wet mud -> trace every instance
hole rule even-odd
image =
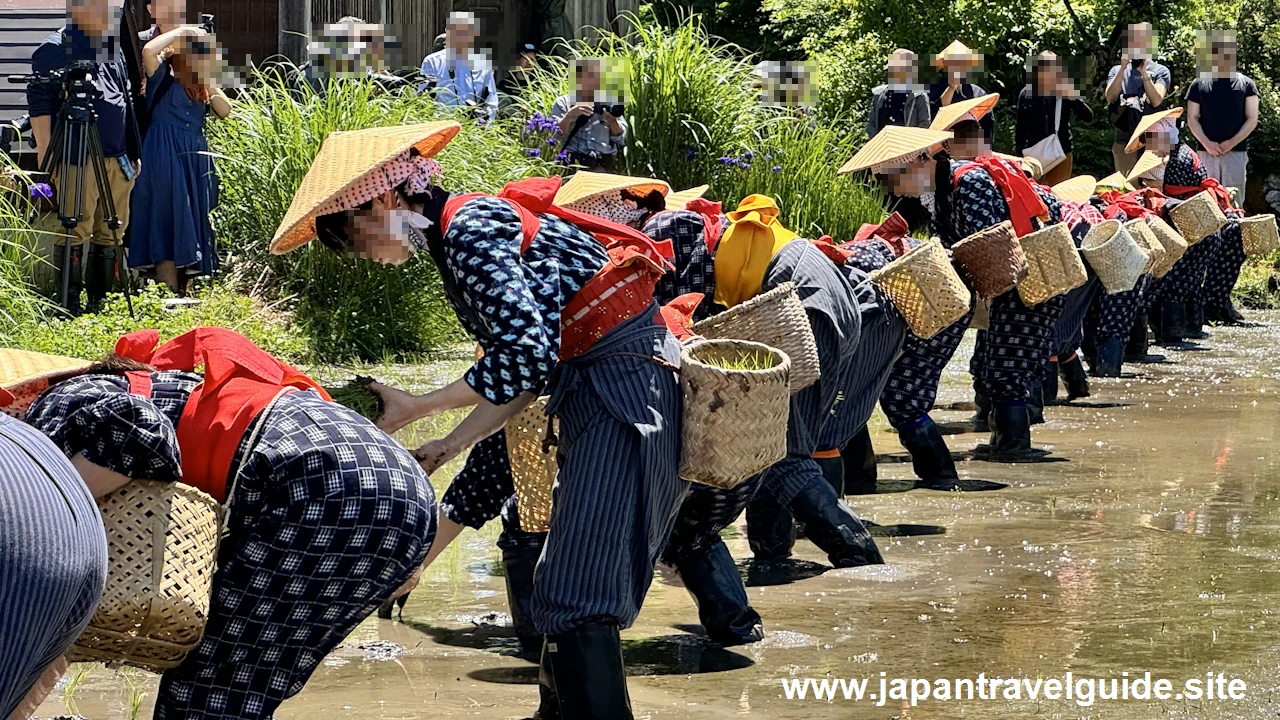
[[[754,567],[741,524],[725,532],[768,633],[762,643],[725,650],[702,636],[694,605],[672,573],[661,568],[637,625],[623,634],[637,718],[1130,718],[1275,719],[1280,698],[1280,314],[1255,313],[1256,327],[1216,328],[1202,345],[1159,350],[1161,362],[1127,365],[1122,379],[1091,380],[1094,396],[1048,410],[1032,436],[1054,462],[1008,465],[971,460],[973,448],[987,439],[964,427],[971,412],[967,344],[948,369],[935,418],[952,432],[947,437],[966,483],[951,492],[917,489],[903,450],[878,414],[871,435],[881,461],[876,493],[848,497],[856,512],[872,522],[886,566],[833,571],[817,548],[802,539],[792,562]],[[406,718],[522,718],[531,715],[537,703],[536,666],[521,655],[507,616],[495,522],[480,532],[467,531],[429,571],[397,622],[371,617],[317,670],[305,690],[277,712],[279,720]],[[1247,682],[1245,701],[1130,701],[1082,707],[1064,700],[930,701],[919,705],[786,700],[782,678],[870,678],[873,692],[883,671],[889,678],[1060,677],[1069,670],[1077,676],[1119,677],[1122,671],[1181,681],[1213,671]],[[140,693],[138,717],[150,717],[156,678],[95,667],[70,693],[57,693],[39,709],[40,718],[75,713],[97,720],[129,718]],[[431,366],[370,373],[424,389],[442,384],[466,364],[462,357]],[[412,447],[438,434],[460,415],[409,429],[401,438]],[[456,472],[456,463],[438,475],[437,490]]]

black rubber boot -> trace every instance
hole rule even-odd
[[[814,458],[824,477],[832,487],[838,497],[844,498],[845,494],[845,470],[842,456],[838,455],[833,457]]]
[[[560,717],[566,720],[633,720],[621,650],[619,627],[614,620],[596,622],[588,621],[568,632],[547,636],[546,650],[549,660],[551,678],[550,687],[559,701]]]
[[[1244,316],[1236,309],[1230,300],[1225,306],[1212,306],[1204,308],[1204,319],[1210,323],[1217,325],[1236,325],[1243,324],[1245,320]]]
[[[748,542],[755,559],[759,561],[767,561],[784,559],[791,556],[796,538],[796,524],[791,512],[780,504],[772,494],[763,491],[757,493],[746,508]],[[824,481],[824,485],[830,488]]]
[[[685,586],[696,602],[700,621],[710,639],[724,647],[743,645],[757,642],[763,639],[763,629],[761,616],[750,606],[743,582],[724,542],[718,542],[708,550],[680,560],[675,566]]]
[[[1135,319],[1128,339],[1124,349],[1123,362],[1144,363],[1148,355],[1149,341],[1146,314],[1139,313]]]
[[[899,430],[899,440],[911,455],[913,469],[919,480],[918,486],[931,489],[950,490],[955,487],[958,475],[951,453],[936,425],[930,418],[926,417],[923,423],[911,428]]]
[[[540,657],[539,672],[538,676],[539,686],[539,708],[532,717],[532,720],[560,720],[561,716],[560,705],[557,693],[546,640],[544,637]]]
[[[1031,423],[1034,425],[1044,423],[1044,404],[1043,387],[1039,377],[1031,377],[1028,381],[1028,396],[1027,405]]]
[[[1079,354],[1073,354],[1069,359],[1059,361],[1059,372],[1063,380],[1069,401],[1090,396],[1088,377]]]
[[[1157,341],[1159,344],[1167,346],[1181,343],[1185,336],[1186,313],[1184,302],[1166,302],[1161,305],[1160,335]]]
[[[1056,357],[1047,361],[1041,381],[1042,385],[1042,393],[1044,404],[1047,406],[1057,405],[1061,403],[1060,396],[1061,389],[1059,379],[1060,367]]]
[[[86,262],[85,273],[85,286],[89,312],[96,312],[100,309],[107,294],[113,289],[116,272],[116,262],[117,252],[115,248],[91,244]]]
[[[1185,307],[1185,335],[1187,339],[1201,340],[1209,338],[1209,334],[1204,331],[1205,319],[1205,313],[1204,306],[1196,300],[1187,300]]]
[[[993,409],[991,420],[992,431],[989,453],[993,459],[1004,458],[1015,458],[1032,453],[1031,440],[1031,428],[1029,414],[1025,405],[1020,403],[997,403]]]
[[[68,294],[66,310],[71,316],[78,316],[82,313],[81,294],[83,289],[84,245],[73,245],[71,255],[71,271],[68,283]],[[50,261],[56,263],[59,272],[57,290],[59,294],[56,299],[61,302],[62,274],[65,264],[65,254],[66,250],[65,246],[56,246]]]
[[[1120,338],[1107,338],[1098,344],[1096,362],[1093,368],[1093,376],[1098,377],[1113,378],[1120,377],[1124,353],[1124,344]]]
[[[805,524],[807,538],[825,552],[833,566],[842,568],[884,563],[883,559],[866,527],[843,500],[836,497],[829,484],[814,477],[791,501],[789,506],[793,515]]]
[[[502,547],[502,554],[508,605],[513,627],[524,655],[529,658],[537,657],[541,651],[544,638],[536,629],[529,615],[529,608],[532,600],[534,581],[534,570],[541,553],[541,547],[522,546]]]
[[[975,427],[975,432],[989,432],[989,428],[988,421],[991,409],[990,403],[982,392],[975,387],[974,395],[975,413],[970,419]]]
[[[844,472],[844,489],[846,495],[875,494],[878,476],[876,456],[868,428],[864,426],[842,450],[842,456]]]

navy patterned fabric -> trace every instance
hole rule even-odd
[[[479,529],[489,521],[499,516],[504,506],[514,493],[514,484],[506,446],[505,431],[500,431],[482,440],[472,447],[462,469],[455,477],[441,497],[440,506],[441,512],[452,521],[464,526]]]
[[[1010,291],[992,300],[989,315],[989,330],[979,331],[971,366],[977,388],[993,403],[1023,402],[1027,400],[1029,381],[1041,374],[1045,363],[1052,352],[1055,325],[1064,303],[1064,296],[1056,297],[1030,308],[1024,305],[1016,291]]]
[[[1100,343],[1106,340],[1117,338],[1127,340],[1141,308],[1151,275],[1143,275],[1133,290],[1112,294],[1102,294],[1099,299],[1099,316],[1096,334],[1096,342]]]
[[[426,556],[436,531],[435,493],[420,466],[404,448],[361,416],[312,392],[296,392],[280,397],[259,419],[255,442],[242,444],[230,502],[226,536],[220,546],[208,624],[202,640],[180,665],[162,675],[154,718],[270,718],[282,701],[298,693],[326,655],[408,578]]]
[[[890,372],[888,380],[880,399],[881,407],[893,427],[899,430],[913,426],[926,418],[936,399],[937,389],[942,373],[957,349],[973,317],[972,310],[959,320],[926,340],[912,333],[907,335],[900,355]]]
[[[1230,302],[1231,293],[1235,286],[1246,258],[1240,224],[1234,220],[1230,220],[1218,232],[1219,243],[1217,255],[1207,267],[1201,300],[1206,307],[1217,308],[1226,308]]]
[[[607,262],[606,249],[589,234],[553,216],[541,216],[541,227],[528,249],[521,253],[521,227],[519,217],[507,201],[484,196],[465,203],[453,216],[443,239],[444,271],[456,276],[464,310],[457,312],[467,331],[484,348],[484,354],[464,376],[468,385],[491,403],[502,405],[525,392],[538,392],[544,387],[559,356],[560,313],[572,298]]]
[[[41,430],[69,457],[83,453],[90,462],[132,478],[174,482],[181,478],[181,464],[175,429],[189,394],[201,380],[200,375],[176,372],[152,373],[152,400],[130,394],[128,379],[118,375],[86,374],[62,382],[45,391],[30,407],[25,417],[26,421]]]
[[[1199,186],[1208,179],[1208,173],[1202,166],[1192,149],[1187,144],[1180,144],[1171,152],[1170,157],[1165,166],[1164,177],[1164,186],[1167,188],[1171,186]]]
[[[4,468],[0,489],[0,716],[9,717],[49,664],[69,648],[90,621],[101,597],[107,572],[107,551],[101,516],[85,484],[57,447],[33,427],[0,413],[0,468]]]
[[[704,299],[695,312],[694,320],[702,320],[714,313],[714,253],[707,247],[704,231],[705,224],[701,215],[690,210],[660,212],[650,217],[642,229],[645,234],[656,241],[669,240],[672,244],[674,252],[674,270],[670,271],[659,280],[655,289],[655,299],[661,306],[684,294],[696,292],[704,294]],[[721,216],[721,227],[727,227],[728,220]]]
[[[1203,239],[1195,245],[1191,246],[1165,278],[1164,299],[1170,302],[1205,301],[1204,287],[1208,268],[1216,263],[1220,247],[1220,233],[1216,233]]]

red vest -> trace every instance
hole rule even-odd
[[[121,337],[116,346],[116,354],[151,365],[158,370],[194,371],[203,365],[204,379],[190,395],[177,427],[177,437],[182,459],[183,482],[207,492],[220,502],[225,502],[234,458],[250,425],[279,395],[298,390],[315,389],[327,400],[332,400],[319,385],[292,367],[275,359],[243,336],[222,328],[197,328],[153,350],[160,339],[155,330],[140,331]],[[149,397],[151,393],[151,377],[147,372],[127,372],[131,392]]]

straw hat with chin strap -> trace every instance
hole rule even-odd
[[[886,126],[870,140],[848,161],[838,170],[841,174],[867,170],[877,173],[886,168],[928,158],[937,147],[954,137],[952,132],[911,127]]]
[[[938,131],[948,131],[961,122],[967,120],[978,121],[991,112],[1001,98],[998,92],[940,107],[929,128]]]
[[[1144,134],[1161,121],[1170,120],[1175,120],[1183,115],[1183,108],[1179,107],[1144,116],[1140,120],[1126,146],[1126,152],[1131,153],[1136,152],[1144,143]]]
[[[283,254],[302,246],[316,238],[315,217],[351,209],[335,206],[336,199],[346,191],[369,179],[385,165],[414,151],[421,157],[431,158],[446,146],[460,130],[460,124],[452,120],[411,125],[333,132],[326,139],[294,196],[289,208],[270,245],[272,254]]]
[[[1053,194],[1061,200],[1080,203],[1087,203],[1093,195],[1097,186],[1096,178],[1086,175],[1069,179],[1050,188]]]
[[[1167,163],[1167,159],[1149,151],[1144,151],[1138,160],[1133,169],[1126,178],[1130,184],[1152,171]]]
[[[674,192],[666,196],[666,206],[667,210],[683,210],[687,208],[688,203],[703,197],[709,188],[709,185],[703,185],[678,192]]]
[[[560,188],[555,197],[554,203],[561,207],[572,209],[586,201],[626,189],[645,194],[655,190],[661,193],[665,198],[671,191],[669,184],[661,180],[587,171],[580,171],[574,175]]]
[[[935,59],[934,65],[940,68],[950,63],[963,63],[970,66],[978,66],[981,62],[981,57],[971,49],[958,40],[955,40],[940,52]]]

